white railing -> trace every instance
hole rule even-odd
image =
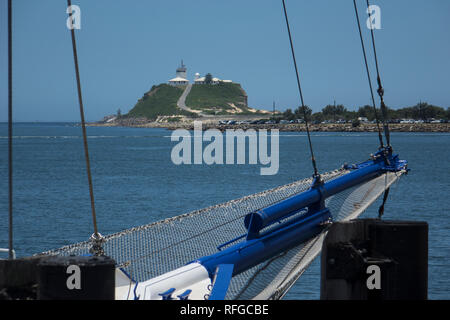
[[[0,248],[0,252],[7,253],[9,253],[10,250],[8,249]],[[12,255],[13,259],[16,259],[16,254],[14,250],[12,250]]]

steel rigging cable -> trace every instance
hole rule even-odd
[[[389,127],[387,121],[387,109],[385,105],[383,97],[384,93],[384,90],[382,86],[378,63],[372,22],[372,18],[369,1],[366,0],[367,7],[367,11],[369,18],[369,24],[371,32],[371,37],[377,75],[378,88],[377,91],[380,97],[380,107],[382,114],[384,131],[386,140],[387,148],[391,149]],[[360,23],[356,0],[353,1],[355,12],[361,43],[368,79],[375,115],[378,129],[378,133],[380,142],[380,148],[384,148],[377,113],[374,97],[372,84],[367,59],[361,28]],[[381,218],[384,213],[384,207],[388,198],[390,188],[386,188],[384,194],[382,203],[379,208],[378,213],[378,217]]]
[[[12,121],[13,123],[12,114],[12,0],[8,0],[8,155],[9,195],[9,259],[14,259],[13,240],[13,172],[12,163],[13,159],[12,134]]]
[[[380,125],[379,123],[378,114],[377,110],[374,96],[372,83],[367,59],[365,47],[361,29],[358,11],[356,3],[356,0],[353,0],[355,12],[355,15],[357,20],[357,24],[359,32],[360,38],[363,54],[368,80],[372,102],[373,107],[377,126],[378,131],[378,135],[380,144],[380,148],[384,148]]]
[[[102,254],[101,245],[101,236],[98,231],[94,199],[92,178],[89,157],[87,137],[85,122],[80,78],[78,62],[75,34],[74,28],[72,24],[71,30],[71,34],[73,53],[75,68],[77,84],[78,97],[82,128],[84,146],[86,166],[89,188],[90,197],[94,232],[92,239],[94,244],[92,249],[94,253],[98,255]],[[69,15],[70,19],[72,15],[72,9],[71,0],[67,0]]]
[[[306,107],[304,103],[303,95],[300,81],[298,69],[296,61],[293,43],[286,9],[285,0],[282,0],[283,7],[286,24],[289,37],[290,44],[293,61],[295,69],[298,88],[300,96],[304,119],[306,127],[307,134],[308,140],[311,156],[312,163],[314,171],[314,177],[319,178],[320,182],[320,176],[318,172],[315,158],[312,146],[311,138],[310,134],[309,125],[306,112]]]
[[[374,33],[372,23],[372,13],[371,15],[369,0],[366,0],[367,7],[367,11],[369,18],[370,27],[371,33],[372,44],[374,55],[377,77],[378,87],[377,92],[380,98],[380,108],[382,112],[384,129],[386,141],[388,147],[391,147],[390,141],[390,137],[389,126],[387,120],[388,115],[387,114],[387,109],[383,99],[384,91],[382,86],[380,74],[379,70],[378,61],[375,42]]]

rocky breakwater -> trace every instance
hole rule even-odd
[[[105,126],[110,127],[115,126],[130,127],[165,128],[172,130],[181,128],[190,130],[194,130],[194,119],[187,119],[186,118],[181,121],[164,122],[156,121],[150,121],[145,118],[123,118],[108,122],[89,123],[88,126]],[[244,124],[222,125],[217,122],[210,119],[195,119],[196,120],[202,121],[202,129],[205,130],[214,128],[223,131],[229,129],[240,129],[244,130],[253,129],[277,129],[281,132],[299,132],[306,131],[306,124]],[[363,123],[357,126],[350,124],[336,124],[329,123],[325,124],[310,124],[310,132],[377,132],[377,125],[370,123]],[[450,132],[450,123],[419,123],[415,124],[389,124],[390,131],[395,132]]]
[[[218,129],[222,131],[229,129],[240,129],[244,130],[253,129],[277,129],[281,132],[299,132],[306,131],[306,127],[305,124],[249,124],[227,125],[220,125],[213,123],[203,123],[202,126],[203,130],[212,129]],[[310,124],[310,132],[378,132],[377,124],[361,124],[358,126],[352,126],[352,124]],[[450,132],[450,123],[425,123],[421,124],[389,124],[390,131],[395,132]],[[191,130],[194,128],[193,123],[171,123],[158,126],[173,130],[180,128]],[[384,127],[380,124],[382,131]]]

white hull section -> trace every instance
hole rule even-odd
[[[200,264],[196,263],[192,263],[180,268],[144,282],[135,282],[124,272],[120,269],[116,269],[116,300],[163,300],[162,294],[173,288],[173,292],[170,299],[177,300],[181,299],[177,296],[184,294],[187,290],[191,290],[188,296],[189,300],[203,300],[207,299],[210,293],[211,283],[207,270]]]

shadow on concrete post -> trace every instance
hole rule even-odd
[[[115,261],[109,257],[103,256],[35,256],[13,260],[0,260],[0,300],[115,300]]]
[[[321,299],[326,300],[423,300],[427,299],[428,275],[428,226],[427,222],[405,221],[390,221],[374,219],[361,219],[347,222],[337,222],[331,226],[323,243],[321,259]]]

